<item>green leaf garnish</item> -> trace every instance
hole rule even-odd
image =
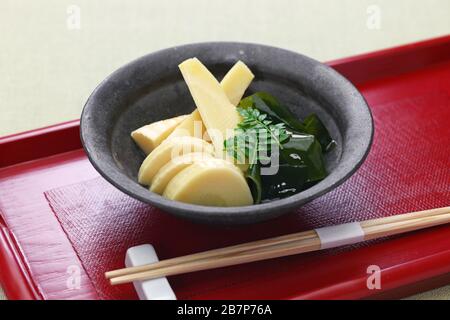
[[[259,161],[263,161],[268,160],[262,157],[267,156],[270,152],[273,145],[283,150],[282,144],[288,140],[290,136],[287,132],[284,123],[275,124],[267,116],[267,114],[261,113],[258,109],[237,107],[237,111],[241,115],[242,119],[235,131],[234,136],[224,141],[224,145],[225,149],[229,154],[242,163],[244,163],[244,155],[250,164],[255,164]]]
[[[303,122],[299,121],[292,113],[289,109],[282,105],[276,98],[265,92],[258,92],[241,100],[238,106],[245,108],[253,107],[268,115],[270,117],[276,121],[285,123],[288,127],[297,133],[305,133],[310,134],[316,137],[321,145],[323,151],[328,151],[336,143],[331,137],[328,131],[316,114],[311,114],[305,118]]]

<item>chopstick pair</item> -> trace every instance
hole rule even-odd
[[[357,223],[347,224],[295,233],[267,239],[231,246],[164,260],[153,264],[114,270],[105,273],[105,277],[109,279],[112,285],[121,284],[139,280],[143,280],[229,266],[315,251],[327,248],[399,234],[444,224],[450,223],[450,206],[428,210],[420,211],[364,221]],[[334,239],[327,246],[323,246],[330,235]]]

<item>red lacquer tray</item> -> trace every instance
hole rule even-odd
[[[0,280],[8,299],[99,299],[98,291],[74,247],[51,208],[43,192],[65,186],[91,180],[98,177],[81,148],[78,120],[50,127],[0,138]],[[219,298],[230,299],[342,299],[365,298],[396,298],[450,283],[450,227],[443,226],[347,250],[324,254],[278,259],[269,263],[265,262],[230,268],[235,271],[209,273],[209,279],[227,277],[221,286],[204,283],[202,293],[192,296],[183,293],[181,297],[191,297],[197,299]],[[406,176],[396,180],[391,189],[384,188],[386,203],[377,204],[384,212],[393,214],[445,205],[450,205],[450,132],[448,128],[450,102],[450,36],[439,38],[331,62],[329,64],[355,84],[365,97],[375,115],[375,124],[390,116],[395,117],[398,109],[411,110],[408,116],[409,129],[402,127],[402,119],[398,119],[398,132],[388,132],[393,135],[406,133],[415,128],[425,127],[422,140],[430,143],[428,150],[440,157],[435,161],[419,153],[424,149],[418,144],[416,156],[400,162],[412,167]],[[379,170],[395,170],[397,156],[414,154],[408,149],[382,155],[385,167],[376,166],[376,159],[368,159],[372,166],[362,167],[356,178],[351,179],[341,188],[355,192],[355,197],[342,199],[333,210],[344,208],[362,211],[371,209],[368,195],[380,192],[370,185],[358,185],[362,180],[357,177],[369,174],[376,181],[377,172],[369,172],[372,167]],[[266,234],[267,227],[248,227],[247,238],[261,238],[268,235],[292,232],[298,218],[287,218],[289,228],[283,220],[274,221],[272,230]],[[380,266],[382,283],[380,290],[369,290],[366,283],[368,274],[366,268],[370,265]],[[68,268],[72,265],[83,265],[80,271],[80,286],[76,291],[68,287]],[[197,276],[176,278],[176,286],[187,292],[203,277]],[[330,206],[320,200],[314,207],[318,215]],[[431,177],[426,188],[418,188],[417,178]],[[382,131],[375,140],[374,147],[388,138]],[[226,243],[215,241],[212,235],[210,247],[220,246]],[[407,198],[397,191],[411,188]],[[179,238],[188,233],[178,226]],[[444,130],[429,130],[432,123]],[[432,185],[435,174],[438,179],[438,188]],[[193,252],[197,249],[189,247],[189,243],[183,243],[184,247]],[[178,246],[175,242],[166,244],[165,248]],[[185,224],[168,219],[179,226]],[[257,276],[247,276],[254,270]],[[162,248],[163,255],[171,255]],[[358,218],[368,217],[361,213]],[[242,273],[247,273],[243,282]]]

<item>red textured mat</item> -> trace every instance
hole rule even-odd
[[[448,205],[450,204],[450,125],[450,96],[444,92],[434,92],[375,106],[372,110],[375,122],[375,134],[373,147],[366,161],[357,173],[340,187],[292,213],[278,219],[255,225],[239,227],[214,227],[196,224],[172,217],[125,195],[100,178],[47,191],[46,197],[71,242],[100,297],[106,299],[131,299],[136,297],[131,285],[112,287],[103,278],[104,271],[122,267],[126,249],[131,246],[144,243],[152,243],[162,259],[237,243],[329,225]],[[258,297],[271,298],[271,287],[265,285],[288,273],[298,272],[297,283],[307,283],[312,274],[319,280],[321,273],[326,274],[328,266],[321,263],[321,257],[336,253],[331,250],[323,253],[314,253],[172,277],[169,280],[179,298],[200,298],[204,297],[227,298],[221,295],[221,289],[241,285],[246,282],[259,280],[262,291]],[[367,266],[361,266],[362,273]],[[246,298],[255,297],[254,293]]]

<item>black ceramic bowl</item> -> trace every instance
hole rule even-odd
[[[201,222],[235,224],[256,222],[276,217],[313,199],[335,188],[355,172],[367,155],[372,141],[373,131],[372,117],[364,99],[354,86],[342,76],[328,66],[300,54],[277,48],[255,44],[222,42],[224,43],[201,43],[175,47],[149,54],[131,62],[116,71],[104,80],[93,92],[86,103],[81,118],[81,136],[84,147],[91,162],[104,178],[130,196],[178,216]],[[322,181],[310,188],[287,198],[257,205],[237,207],[211,207],[188,204],[170,200],[152,192],[137,183],[137,174],[144,156],[130,137],[131,131],[148,123],[191,112],[195,107],[187,87],[178,68],[178,64],[190,57],[198,57],[219,80],[237,60],[243,60],[256,76],[246,94],[258,91],[266,91],[275,96],[301,119],[311,112],[317,113],[337,142],[337,147],[326,155],[326,162],[329,175]]]

